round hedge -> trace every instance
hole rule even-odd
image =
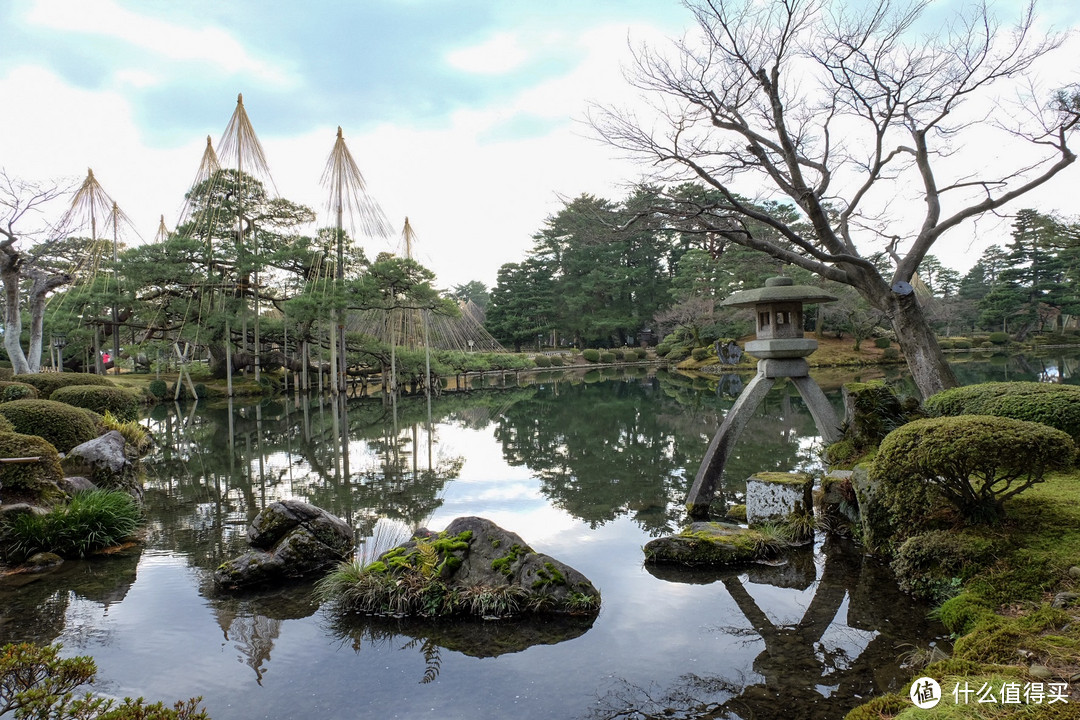
[[[545,355],[539,355],[534,358],[536,367],[541,368],[546,368],[551,366],[551,358]]]
[[[0,381],[0,402],[3,402],[20,399],[35,399],[39,397],[39,392],[37,388],[30,384],[14,381]]]
[[[890,489],[902,488],[913,481],[934,487],[961,512],[969,522],[994,521],[1000,517],[1003,501],[1042,480],[1047,471],[1065,469],[1071,467],[1077,446],[1066,433],[1039,423],[984,415],[961,415],[916,420],[892,431],[882,441],[872,469],[872,477]],[[892,507],[893,515],[902,515],[902,508]]]
[[[64,477],[57,451],[54,446],[40,436],[4,431],[0,433],[0,456],[8,458],[27,457],[40,457],[39,462],[22,464],[0,463],[0,492],[8,503],[11,499],[17,499],[48,504],[61,500],[63,495],[56,484]]]
[[[595,363],[599,361],[601,354],[599,350],[593,349],[585,349],[582,353],[583,358],[588,362]]]
[[[57,451],[66,453],[79,444],[96,438],[98,434],[92,421],[84,410],[57,401],[24,399],[0,404],[0,413],[10,420],[17,432],[30,435],[38,435],[53,445]]]
[[[990,415],[1045,424],[1069,434],[1075,441],[1080,442],[1080,386],[1076,386],[1031,382],[992,382],[954,388],[936,394],[925,400],[924,407],[928,413],[935,416],[980,415]]]
[[[53,392],[49,399],[77,407],[92,410],[103,415],[108,412],[118,419],[124,421],[137,419],[139,408],[139,398],[125,388],[94,385],[73,385],[60,388]]]
[[[114,386],[113,382],[103,375],[84,373],[37,373],[35,374],[25,374],[17,376],[17,381],[32,385],[38,389],[40,398],[49,398],[58,388],[73,385],[85,385]]]

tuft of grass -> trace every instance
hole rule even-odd
[[[94,490],[75,494],[68,503],[59,506],[42,515],[30,514],[19,515],[8,524],[4,532],[5,551],[9,557],[26,558],[38,552],[50,552],[67,557],[83,557],[90,552],[118,544],[135,533],[141,523],[141,513],[134,499],[126,492],[107,490]]]
[[[122,435],[127,443],[137,450],[141,456],[153,445],[153,440],[149,431],[136,420],[120,420],[109,411],[105,410],[103,423],[109,431],[116,430]]]

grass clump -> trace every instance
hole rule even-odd
[[[65,504],[57,506],[45,514],[19,514],[2,529],[6,556],[22,559],[39,552],[50,552],[66,557],[82,557],[91,552],[118,544],[133,535],[138,528],[141,520],[140,510],[131,496],[124,492],[105,490],[94,490],[76,494]]]
[[[110,431],[114,430],[119,432],[130,446],[136,449],[141,455],[148,451],[153,443],[152,437],[149,431],[135,420],[122,420],[115,417],[107,410],[103,417],[103,423],[106,429]]]

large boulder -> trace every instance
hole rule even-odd
[[[253,549],[239,557],[223,563],[214,571],[214,580],[219,588],[235,589],[270,583],[297,580],[325,572],[350,556],[354,548],[352,528],[343,520],[313,505],[297,500],[273,502],[255,518],[248,530],[248,539]]]
[[[455,518],[443,532],[418,531],[412,539],[386,552],[365,566],[345,565],[321,583],[320,596],[335,603],[341,611],[425,617],[469,614],[484,617],[503,617],[534,613],[563,613],[594,615],[599,611],[600,593],[590,581],[575,569],[547,555],[534,551],[520,536],[480,517]]]
[[[124,437],[119,431],[112,430],[94,439],[83,443],[71,449],[61,463],[66,475],[88,478],[98,488],[121,490],[129,493],[137,500],[141,501],[143,496],[143,488],[139,475],[139,465],[136,451],[128,446]]]

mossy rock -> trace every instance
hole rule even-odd
[[[863,383],[846,383],[841,387],[847,425],[846,439],[851,440],[857,449],[879,443],[888,433],[906,423],[910,418],[901,400],[888,385],[881,381]]]
[[[40,398],[49,398],[58,388],[74,385],[85,385],[114,386],[113,382],[103,375],[84,373],[35,373],[33,374],[25,374],[17,376],[18,381],[31,385],[38,389]]]
[[[41,396],[37,388],[27,383],[12,381],[0,381],[0,402],[5,402],[20,399],[36,399]]]
[[[92,410],[103,415],[109,413],[118,420],[125,421],[137,419],[140,405],[140,397],[126,388],[95,385],[72,385],[59,388],[53,392],[49,399],[81,408]]]
[[[901,590],[918,598],[941,602],[956,594],[962,583],[976,570],[992,560],[996,547],[992,540],[976,535],[969,531],[956,531],[934,530],[910,537],[899,546],[891,564]]]
[[[0,404],[0,414],[4,415],[14,426],[17,432],[30,435],[38,435],[53,445],[57,451],[65,453],[77,445],[99,436],[94,424],[84,410],[63,403],[50,400],[31,400],[27,399],[8,402]]]
[[[9,463],[0,463],[0,490],[5,502],[22,501],[37,505],[49,505],[62,500],[65,496],[58,485],[63,476],[58,453],[55,447],[40,436],[5,431],[0,433],[0,457],[12,458],[29,457],[41,457],[38,462],[21,464]]]
[[[645,560],[649,563],[718,567],[738,566],[777,556],[779,546],[770,537],[758,530],[714,522],[696,522],[677,535],[657,538],[646,544],[644,548]]]

